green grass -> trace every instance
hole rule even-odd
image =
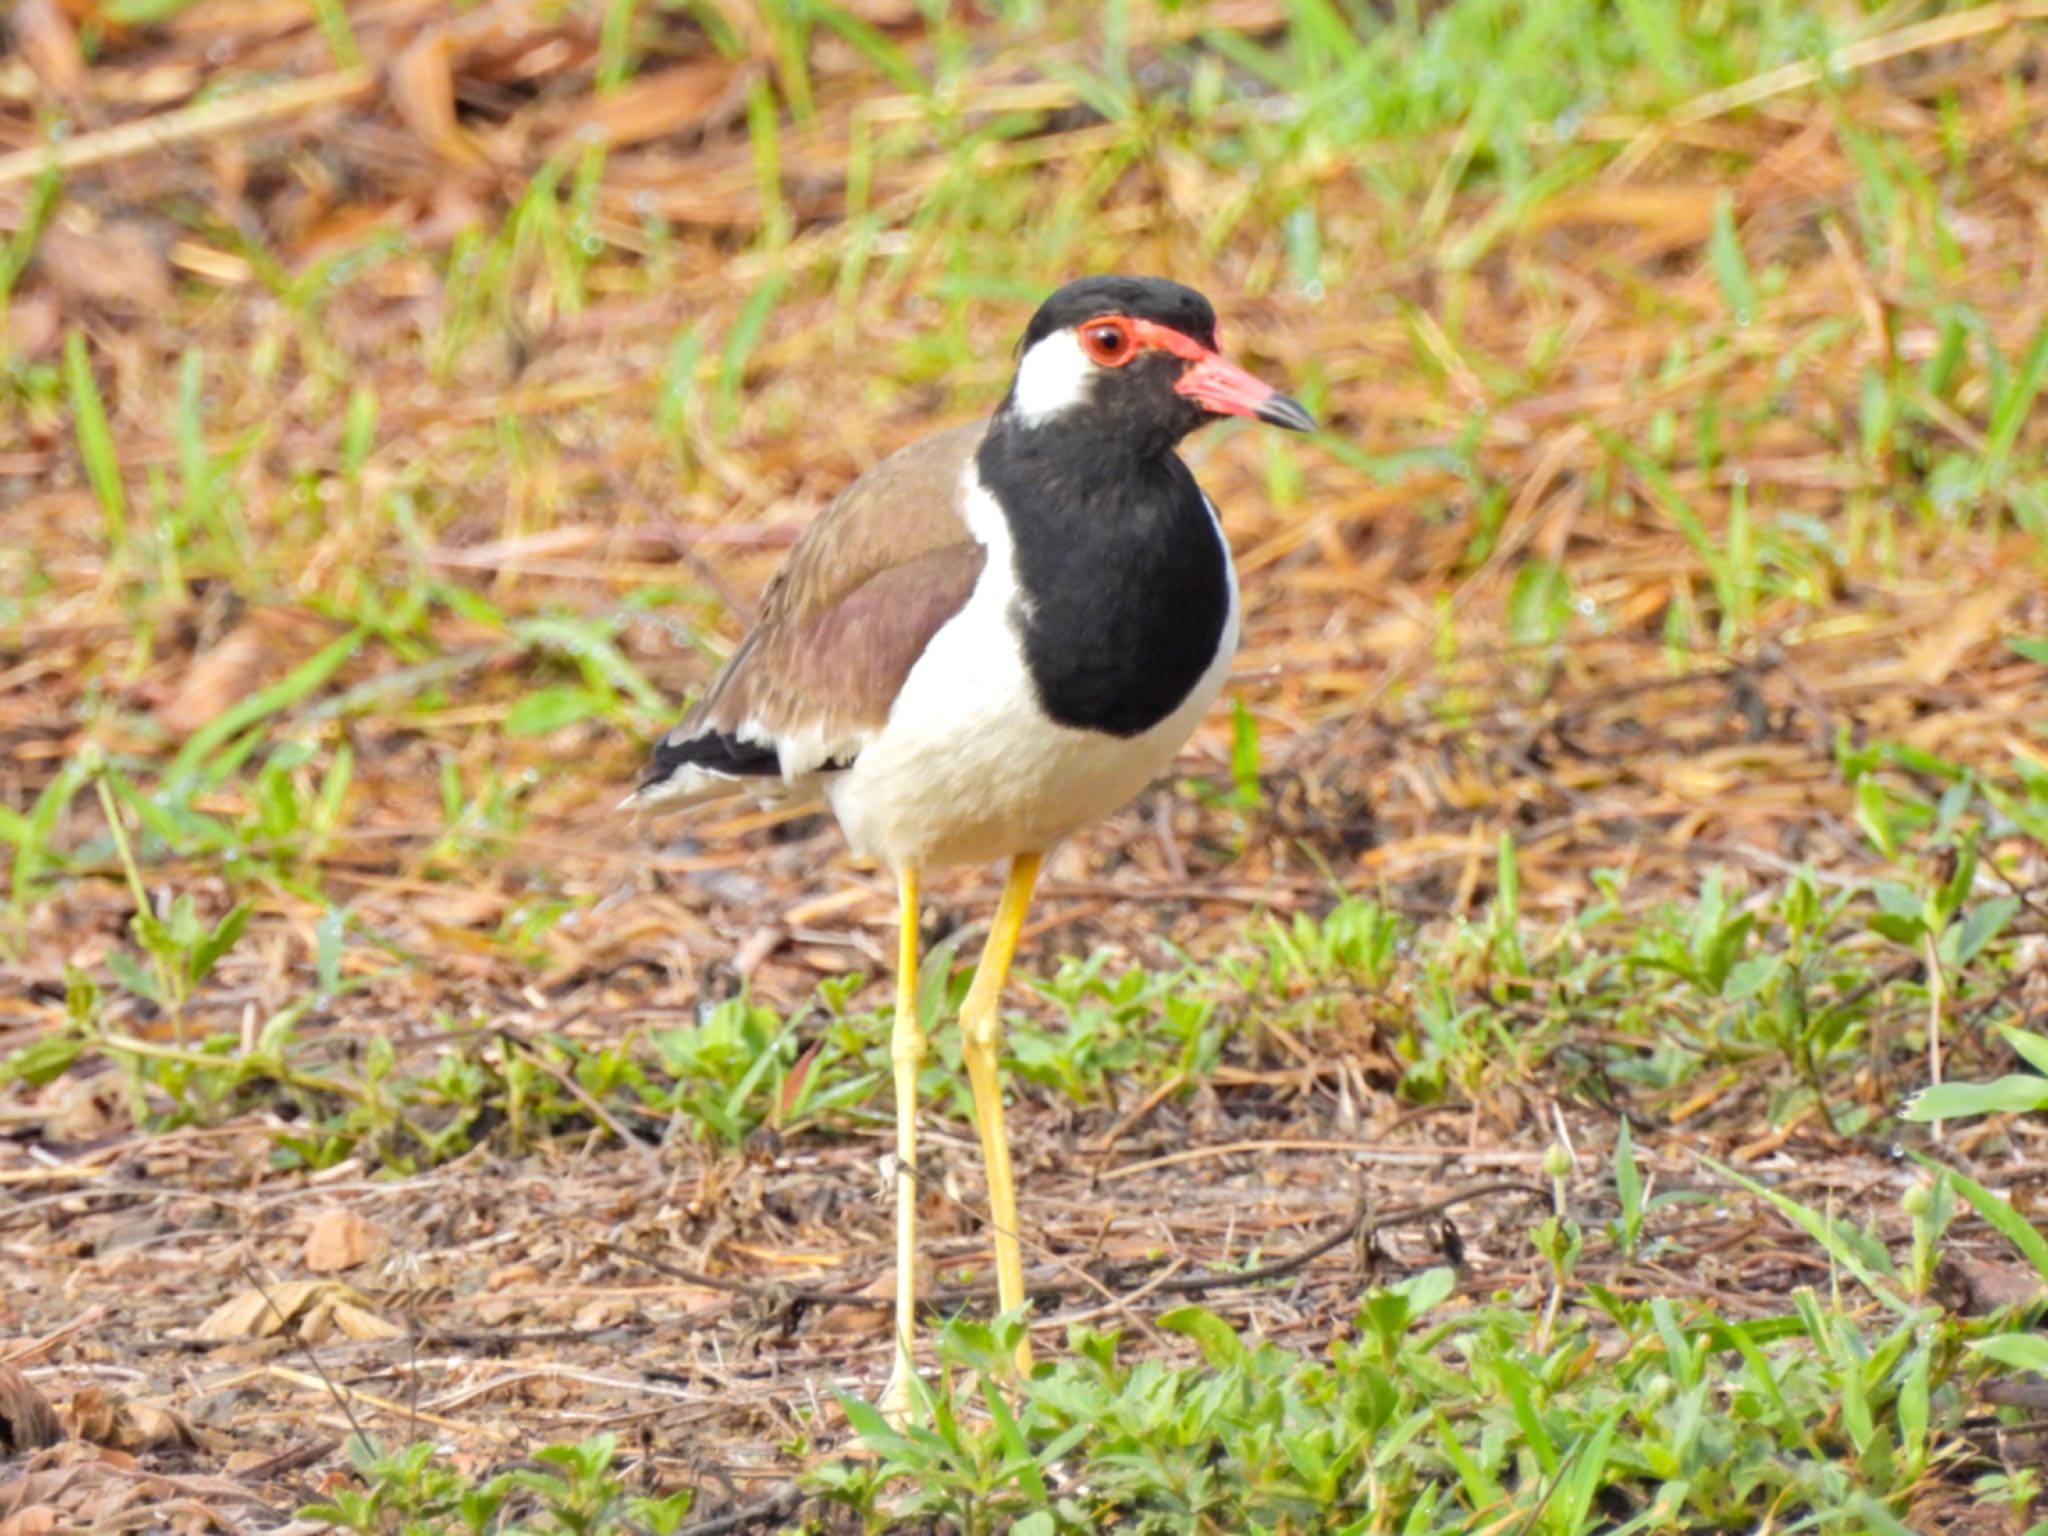
[[[1718,1076],[1772,1069],[1759,1129],[1815,1117],[1845,1135],[1883,1124],[1915,1081],[1931,999],[1953,1018],[1998,1004],[2015,966],[2017,897],[1977,892],[1978,837],[2011,825],[1981,801],[1949,794],[1913,848],[1898,849],[1890,821],[1873,822],[1873,840],[1900,860],[1893,874],[1822,885],[1810,870],[1778,884],[1711,872],[1692,902],[1630,908],[1618,875],[1603,882],[1608,895],[1559,925],[1533,924],[1516,910],[1515,845],[1502,842],[1500,890],[1483,922],[1416,928],[1369,899],[1335,897],[1322,915],[1258,916],[1224,955],[1162,971],[1096,957],[1067,960],[1033,985],[1041,1004],[1012,1018],[1007,1064],[1021,1080],[1090,1108],[1171,1080],[1193,1085],[1225,1064],[1258,1067],[1289,1059],[1278,1037],[1338,1057],[1375,1035],[1400,1067],[1393,1092],[1413,1104],[1490,1099],[1543,1081],[1632,1113],[1659,1115]],[[109,1005],[124,997],[182,1021],[194,992],[240,937],[249,907],[204,922],[187,896],[157,915],[135,875],[139,963],[117,953],[110,983],[75,975],[70,1026],[18,1051],[0,1072],[42,1082],[85,1054],[104,1053],[130,1072],[139,1125],[160,1127],[233,1112],[289,1082],[332,1161],[363,1143],[403,1168],[464,1152],[479,1118],[516,1136],[587,1125],[587,1108],[518,1059],[530,1051],[652,1134],[676,1112],[714,1143],[737,1147],[760,1124],[873,1123],[888,1112],[885,1020],[852,1004],[864,979],[857,973],[823,986],[812,1006],[787,1017],[740,997],[706,1009],[698,1021],[598,1045],[555,1036],[518,1044],[457,1021],[401,1066],[388,1039],[373,1039],[368,1073],[296,1040],[305,1009],[370,983],[340,975],[352,925],[340,908],[323,920],[316,993],[274,1015],[250,1045],[232,1028],[171,1052],[141,1046],[115,1022]],[[969,974],[948,942],[928,958],[920,1009],[937,1045],[926,1092],[964,1114],[956,1039],[946,1029]],[[573,902],[522,906],[493,941],[509,954],[532,953]],[[274,777],[278,844],[289,848],[303,813],[318,827],[323,793],[309,814]],[[136,794],[108,768],[97,780],[111,830]],[[1873,1101],[1866,1075],[1876,1062],[1894,1090]],[[452,801],[448,848],[464,843],[461,803]],[[280,1141],[306,1158],[306,1129],[295,1125]],[[1884,815],[1902,814],[1912,798],[1887,794]]]
[[[1899,1265],[1871,1235],[1779,1196],[1773,1197],[1880,1306],[1844,1309],[1840,1289],[1798,1288],[1784,1312],[1742,1317],[1576,1279],[1573,1268],[1593,1234],[1561,1214],[1540,1235],[1563,1307],[1535,1311],[1511,1295],[1457,1297],[1453,1271],[1434,1267],[1368,1293],[1325,1350],[1284,1348],[1197,1305],[1164,1312],[1157,1326],[1192,1343],[1200,1359],[1179,1366],[1135,1353],[1119,1334],[1074,1329],[1058,1363],[1012,1380],[1010,1325],[955,1321],[940,1336],[940,1373],[900,1431],[855,1397],[839,1401],[873,1459],[821,1461],[804,1479],[813,1497],[878,1533],[938,1520],[964,1531],[1468,1531],[1477,1528],[1559,1533],[1780,1528],[1821,1532],[1909,1532],[1916,1495],[1967,1459],[1968,1383],[1990,1363],[2039,1368],[2039,1338],[1953,1317],[1930,1299],[1935,1259],[1957,1205],[1945,1174],[1907,1190],[1911,1258]],[[550,1517],[532,1529],[631,1530],[657,1518],[648,1499],[627,1499],[608,1438],[542,1451],[543,1468],[474,1486],[427,1466],[428,1447],[355,1457],[364,1485],[309,1513],[363,1533],[406,1519],[432,1529],[496,1529],[513,1490],[537,1496]],[[1976,1493],[2023,1521],[2037,1483],[2029,1473],[1978,1477]],[[2043,1276],[2048,1274],[2038,1235],[1991,1195]],[[1623,1223],[1639,1215],[1626,1196],[1634,1170],[1617,1162]],[[1988,1193],[1958,1179],[1974,1202]]]

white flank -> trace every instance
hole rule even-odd
[[[1011,613],[1020,598],[1009,526],[969,460],[963,480],[963,506],[969,530],[989,551],[983,573],[967,604],[939,630],[910,672],[883,728],[867,743],[851,768],[824,781],[825,793],[854,850],[890,864],[936,865],[985,862],[1021,852],[1043,852],[1065,835],[1111,812],[1144,788],[1174,757],[1220,690],[1237,646],[1239,617],[1234,571],[1228,572],[1229,611],[1216,658],[1174,714],[1137,737],[1124,738],[1057,725],[1040,709]],[[1211,522],[1227,563],[1230,555],[1211,507]]]
[[[1012,409],[1019,420],[1028,427],[1035,427],[1089,400],[1092,380],[1099,368],[1084,355],[1075,330],[1065,328],[1042,339],[1027,350],[1020,361],[1012,391]]]

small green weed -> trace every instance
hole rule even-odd
[[[534,1536],[625,1536],[625,1532],[673,1536],[687,1516],[694,1497],[689,1489],[662,1497],[627,1492],[614,1434],[604,1433],[575,1444],[550,1445],[536,1452],[529,1464],[477,1483],[447,1465],[433,1442],[418,1442],[391,1452],[360,1435],[350,1436],[346,1452],[360,1486],[333,1490],[326,1501],[302,1507],[298,1516],[363,1536],[385,1536],[394,1529],[409,1533],[530,1533]]]
[[[1125,1359],[1117,1335],[1075,1331],[1066,1357],[1017,1389],[1013,1407],[993,1384],[1003,1358],[999,1331],[969,1322],[947,1328],[926,1414],[899,1433],[853,1402],[846,1410],[876,1462],[828,1465],[811,1475],[819,1491],[859,1512],[870,1532],[904,1519],[946,1519],[962,1529],[1179,1531],[1188,1529],[1464,1532],[1478,1525],[1554,1533],[1722,1531],[1776,1518],[1843,1535],[1905,1520],[1920,1481],[1957,1454],[1959,1328],[1930,1307],[1863,1325],[1801,1291],[1791,1312],[1740,1323],[1662,1299],[1629,1301],[1571,1282],[1568,1263],[1558,1273],[1571,1301],[1549,1321],[1497,1302],[1451,1307],[1452,1272],[1430,1269],[1366,1296],[1346,1337],[1309,1353],[1257,1340],[1199,1306],[1166,1313],[1159,1325],[1193,1342],[1200,1364]]]

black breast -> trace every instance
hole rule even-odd
[[[1231,574],[1221,535],[1188,468],[1170,451],[1135,459],[1116,454],[1048,453],[1040,435],[996,429],[978,450],[977,470],[1009,521],[1024,604],[1017,620],[1040,706],[1059,724],[1125,737],[1138,735],[1174,712],[1215,660],[1229,615]]]

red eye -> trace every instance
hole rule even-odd
[[[1137,350],[1136,341],[1129,323],[1119,317],[1107,317],[1087,322],[1078,328],[1083,351],[1096,363],[1108,367],[1120,367],[1129,361]]]

